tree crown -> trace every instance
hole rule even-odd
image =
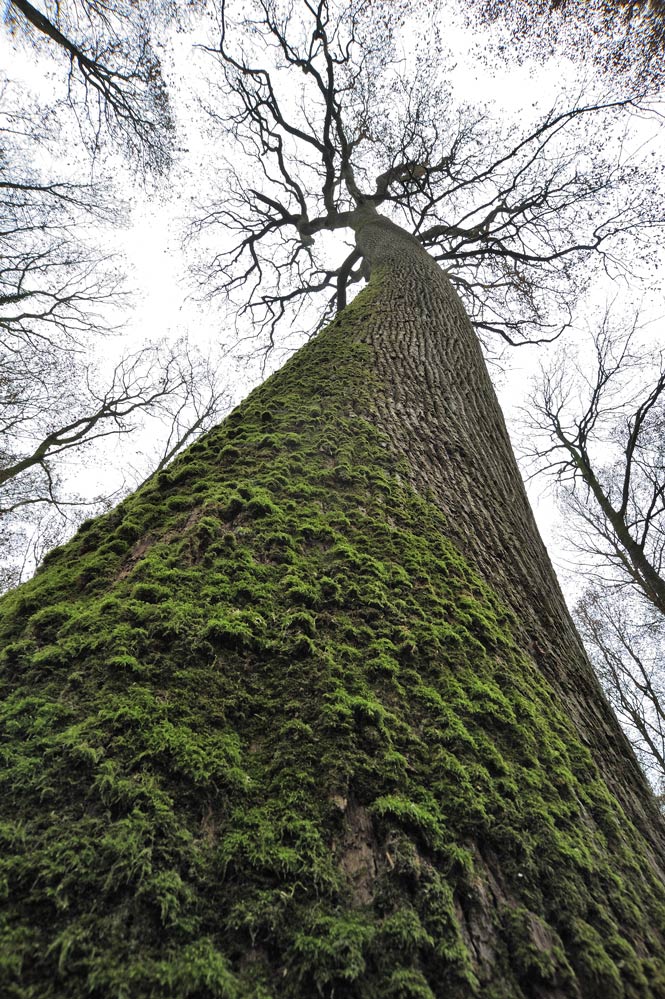
[[[242,306],[272,339],[283,316],[301,310],[304,299],[320,294],[324,317],[345,304],[349,287],[368,275],[359,247],[350,245],[342,262],[331,263],[324,232],[357,228],[362,215],[379,210],[411,232],[456,283],[480,332],[498,333],[511,343],[553,338],[567,325],[574,301],[589,281],[588,262],[593,256],[608,268],[622,269],[622,248],[637,230],[659,223],[657,184],[610,139],[626,129],[626,116],[637,108],[635,100],[598,94],[539,110],[523,125],[496,125],[488,110],[457,102],[437,45],[420,46],[407,69],[399,35],[400,20],[409,9],[361,1],[340,7],[327,0],[305,0],[297,7],[274,0],[259,0],[238,16],[226,1],[220,7],[220,41],[208,49],[220,66],[223,82],[207,113],[234,149],[226,161],[224,202],[210,205],[196,225],[199,232],[221,224],[238,237],[230,249],[214,255],[213,289],[232,296],[242,288]],[[599,149],[600,129],[608,141]]]

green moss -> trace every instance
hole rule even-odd
[[[663,887],[654,881],[640,838],[598,777],[590,755],[540,674],[512,640],[510,616],[448,541],[446,525],[433,503],[407,487],[403,468],[374,426],[366,349],[355,336],[373,302],[371,288],[222,424],[116,510],[86,525],[30,582],[1,601],[0,892],[0,991],[12,999],[139,997],[281,999],[334,995],[340,999],[530,997],[550,987],[587,998],[665,996]],[[496,940],[491,973],[479,967],[473,938]]]
[[[567,959],[562,941],[543,921],[523,906],[503,908],[501,920],[507,952],[521,984],[527,991],[536,985],[540,987],[549,986],[564,990],[574,989],[574,975]]]
[[[130,596],[135,600],[147,603],[158,603],[169,599],[171,595],[171,591],[168,587],[155,583],[140,583],[133,587]]]

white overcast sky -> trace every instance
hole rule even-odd
[[[202,81],[207,55],[192,48],[195,39],[186,34],[174,34],[164,54],[167,75],[176,95],[175,107],[182,130],[173,178],[150,195],[132,184],[131,173],[124,174],[123,192],[132,202],[131,225],[114,237],[126,260],[125,268],[135,292],[134,305],[126,317],[125,342],[134,345],[166,335],[176,337],[185,333],[204,344],[231,343],[234,335],[226,319],[220,319],[220,302],[206,304],[196,301],[188,275],[188,259],[181,246],[182,227],[191,210],[191,202],[200,196],[202,181],[215,183],[209,172],[210,149],[197,124],[196,95],[190,91],[191,79]],[[467,100],[486,102],[489,94],[501,113],[517,117],[537,99],[543,104],[552,103],[564,80],[571,79],[578,70],[562,59],[540,68],[528,64],[491,70],[472,53],[473,39],[452,22],[446,29],[446,40],[457,55],[454,84]],[[59,77],[58,71],[24,46],[17,47],[5,31],[0,31],[0,66],[28,92],[32,91],[47,103]],[[522,347],[505,355],[505,373],[492,369],[511,429],[518,424],[517,409],[524,402],[527,385],[548,352],[542,347]],[[567,555],[556,542],[557,525],[553,501],[543,480],[536,480],[528,486],[546,542],[559,569],[566,564]],[[256,367],[248,371],[228,360],[228,375],[236,402],[260,376]],[[662,296],[654,292],[643,305],[650,318],[660,314]],[[595,308],[601,309],[613,290],[607,285],[598,287]],[[650,139],[655,126],[645,125],[644,138]],[[665,154],[662,136],[658,142],[659,156]],[[123,442],[122,453],[127,457],[128,443]],[[140,451],[142,443],[128,444]],[[68,154],[75,150],[74,136]],[[408,34],[403,45],[410,45]],[[114,343],[111,354],[119,349]]]

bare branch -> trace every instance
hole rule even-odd
[[[164,17],[167,6],[158,0],[140,5],[122,0],[101,4],[93,0],[71,0],[66,4],[48,2],[42,11],[26,0],[9,0],[5,17],[15,32],[31,36],[36,42],[45,38],[56,52],[65,55],[68,61],[68,95],[80,122],[85,120],[91,132],[92,150],[98,149],[105,129],[124,142],[133,156],[148,168],[162,172],[169,165],[172,125],[165,86],[162,78],[160,62],[151,45],[151,24]]]
[[[561,354],[551,369],[545,371],[525,413],[533,434],[527,456],[537,468],[555,474],[567,498],[567,506],[597,541],[593,544],[585,533],[583,545],[633,583],[660,612],[665,614],[665,578],[662,574],[665,539],[665,455],[662,432],[665,421],[665,374],[661,358],[657,358],[654,376],[654,357],[633,348],[637,317],[626,332],[616,332],[607,313],[603,325],[594,337],[595,371],[590,375],[575,369],[566,355]]]
[[[601,149],[592,137],[597,131],[623,136],[626,120],[638,107],[633,99],[583,101],[577,94],[571,105],[554,108],[523,128],[496,126],[470,107],[455,110],[437,59],[422,57],[412,81],[404,78],[389,44],[368,32],[362,2],[340,9],[323,0],[293,10],[277,0],[257,0],[241,11],[229,0],[220,6],[220,41],[207,49],[223,76],[219,102],[207,108],[212,122],[234,145],[233,164],[227,168],[224,202],[210,205],[194,227],[200,237],[221,224],[240,236],[229,250],[214,253],[210,291],[234,301],[242,288],[241,309],[265,304],[265,284],[280,286],[281,304],[271,299],[276,320],[264,328],[272,339],[282,318],[292,318],[299,288],[326,295],[329,284],[318,279],[321,274],[336,275],[338,304],[346,302],[352,270],[330,259],[330,242],[316,240],[319,233],[358,228],[363,211],[379,209],[412,232],[455,281],[480,331],[501,335],[508,343],[551,341],[567,327],[576,300],[586,288],[594,259],[608,271],[622,272],[626,243],[664,222],[658,182],[622,153],[623,146],[606,142]]]

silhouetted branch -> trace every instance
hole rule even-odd
[[[625,594],[613,595],[605,589],[591,586],[575,607],[575,619],[597,673],[612,705],[615,709],[648,776],[661,796],[665,791],[665,672],[662,659],[662,644],[665,637],[665,620],[660,616],[649,615],[638,602],[626,600]]]
[[[616,333],[607,317],[594,339],[595,371],[590,375],[576,367],[564,353],[543,376],[526,412],[530,427],[536,432],[527,455],[540,468],[554,473],[567,491],[569,507],[588,529],[584,537],[584,549],[632,582],[659,611],[665,615],[665,579],[662,574],[665,549],[665,450],[662,433],[665,423],[665,370],[660,357],[654,379],[645,383],[647,372],[653,372],[653,359],[634,351],[633,342],[638,320],[627,333]]]
[[[65,54],[69,62],[68,87],[70,100],[82,119],[81,111],[92,129],[93,148],[98,147],[104,127],[122,140],[148,167],[162,171],[168,164],[172,123],[159,59],[151,46],[151,22],[162,16],[164,4],[157,1],[138,4],[125,0],[101,3],[96,0],[68,0],[64,2],[47,2],[41,10],[26,0],[8,0],[6,17],[14,28],[48,40],[53,49]]]
[[[434,55],[421,65],[418,80],[397,82],[390,43],[367,34],[363,2],[341,10],[322,0],[288,11],[275,0],[255,0],[248,12],[232,18],[229,0],[220,4],[220,41],[207,51],[217,60],[224,80],[219,105],[208,108],[212,121],[234,144],[233,164],[226,169],[224,201],[210,206],[193,228],[201,237],[220,225],[238,237],[229,248],[215,254],[208,271],[210,292],[242,297],[239,308],[265,310],[259,328],[273,342],[278,324],[299,304],[303,290],[314,296],[328,291],[334,277],[336,307],[342,308],[364,268],[329,262],[329,245],[319,246],[319,234],[357,227],[362,211],[372,205],[412,232],[458,285],[479,330],[500,334],[510,343],[549,341],[567,327],[575,300],[588,280],[586,265],[593,259],[616,272],[624,267],[623,245],[633,234],[664,222],[656,183],[622,161],[620,154],[588,137],[602,128],[610,133],[635,105],[632,100],[576,101],[568,108],[552,110],[524,130],[495,128],[469,108],[454,113]],[[295,91],[289,92],[285,81],[296,72]]]

